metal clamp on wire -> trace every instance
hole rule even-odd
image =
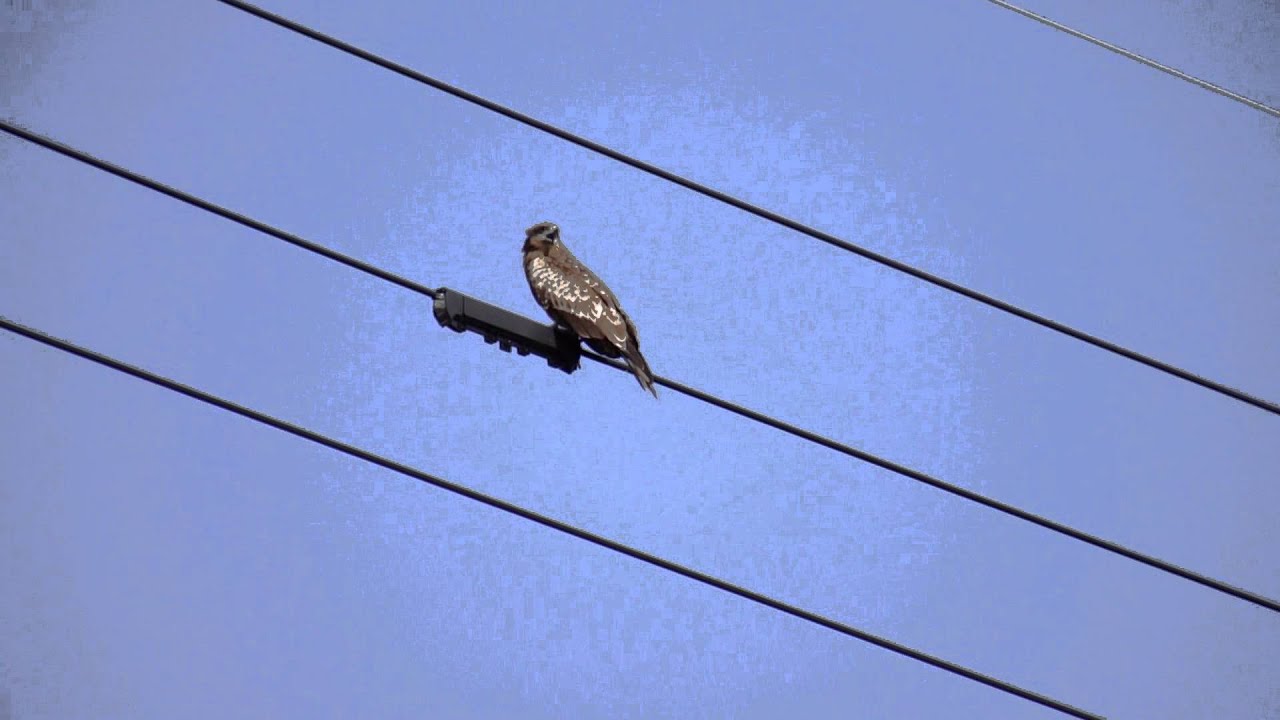
[[[579,367],[581,352],[578,337],[567,329],[557,326],[541,324],[523,316],[441,286],[437,292],[433,304],[433,313],[439,324],[458,332],[470,331],[481,335],[487,344],[496,344],[507,353],[514,348],[520,356],[533,354],[546,359],[549,366],[571,373]]]

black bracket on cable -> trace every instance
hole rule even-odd
[[[579,367],[581,354],[579,339],[572,331],[557,325],[543,325],[523,316],[447,288],[442,287],[437,290],[433,305],[433,314],[440,325],[460,333],[470,331],[481,335],[487,344],[497,344],[505,353],[514,349],[522,356],[533,354],[546,359],[549,366],[571,373]]]

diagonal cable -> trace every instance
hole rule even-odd
[[[1280,602],[1270,598],[1195,572],[1020,508],[953,484],[840,442],[718,397],[679,382],[655,375],[654,382],[677,392],[794,436],[865,462],[969,501],[1095,547],[1276,612],[1280,612]],[[610,359],[584,348],[583,356],[628,374],[630,370],[621,361]]]
[[[217,0],[227,5],[400,75],[642,171],[815,239],[1046,328],[1279,416],[1279,405],[1058,322],[803,224],[787,217],[681,176],[444,82],[301,24],[239,0]]]
[[[1279,613],[1280,602],[1151,556],[931,476],[675,381],[655,375],[655,382],[690,397],[870,464],[1046,529]],[[433,299],[438,294],[435,290],[275,228],[123,168],[106,162],[75,149],[0,120],[1,129],[140,185],[255,229],[284,241]],[[622,364],[585,349],[581,353],[588,358],[626,372]]]
[[[1108,42],[1003,0],[987,0],[992,3],[1064,33],[1091,43],[1127,58],[1243,104],[1280,119],[1280,110],[1234,92]]]
[[[1091,720],[1101,717],[1062,702],[911,648],[840,622],[643,551],[409,466],[186,385],[9,320],[0,315],[0,328],[78,357],[331,449],[538,524],[759,604],[970,680],[1075,717]]]
[[[118,166],[7,121],[0,119],[0,130],[29,141],[72,159],[79,161],[131,182],[219,216],[367,274],[409,290],[435,298],[435,290],[393,273],[330,249],[213,203]]]

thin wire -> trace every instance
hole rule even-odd
[[[1280,612],[1280,602],[1194,572],[966,489],[871,454],[669,379],[655,376],[655,382],[685,395],[890,471],[992,509],[1163,571],[1276,612]],[[378,278],[387,279],[406,289],[433,298],[437,295],[435,290],[271,227],[252,219],[208,202],[29,131],[11,126],[0,119],[0,128],[135,183],[207,210]],[[621,363],[583,349],[582,355],[624,372],[628,372]]]
[[[222,3],[400,75],[642,171],[815,239],[1049,329],[1279,416],[1280,404],[1276,404],[1084,332],[841,239],[784,216],[696,182],[444,82],[240,0],[217,0]]]
[[[210,405],[458,495],[682,576],[937,668],[1078,718],[1093,719],[1101,717],[1062,702],[911,648],[810,611],[781,601],[538,513],[310,430],[290,423],[55,337],[0,316],[0,327],[13,333]]]
[[[281,240],[377,278],[421,294],[434,298],[436,290],[279,229],[108,162],[7,121],[0,118],[0,130],[29,141],[68,157],[92,166],[116,176]]]
[[[1137,562],[1276,612],[1280,612],[1280,602],[1181,567],[992,498],[980,494],[796,426],[669,379],[655,375],[653,379],[658,384],[685,395],[800,438],[986,507]],[[581,355],[626,373],[631,373],[622,362],[610,359],[584,348]]]
[[[989,2],[1034,20],[1054,29],[1091,43],[1127,58],[1233,100],[1270,115],[1280,118],[1280,110],[1191,75],[1115,45],[1003,0],[988,0]]]

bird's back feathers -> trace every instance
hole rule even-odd
[[[523,267],[533,295],[552,320],[571,329],[595,351],[612,358],[623,358],[642,387],[657,397],[651,370],[640,351],[638,336],[634,326],[607,285],[573,255],[558,238],[558,228],[550,224],[543,224],[530,229],[524,250]],[[556,234],[552,239],[544,236],[549,233],[539,228],[550,228]]]

